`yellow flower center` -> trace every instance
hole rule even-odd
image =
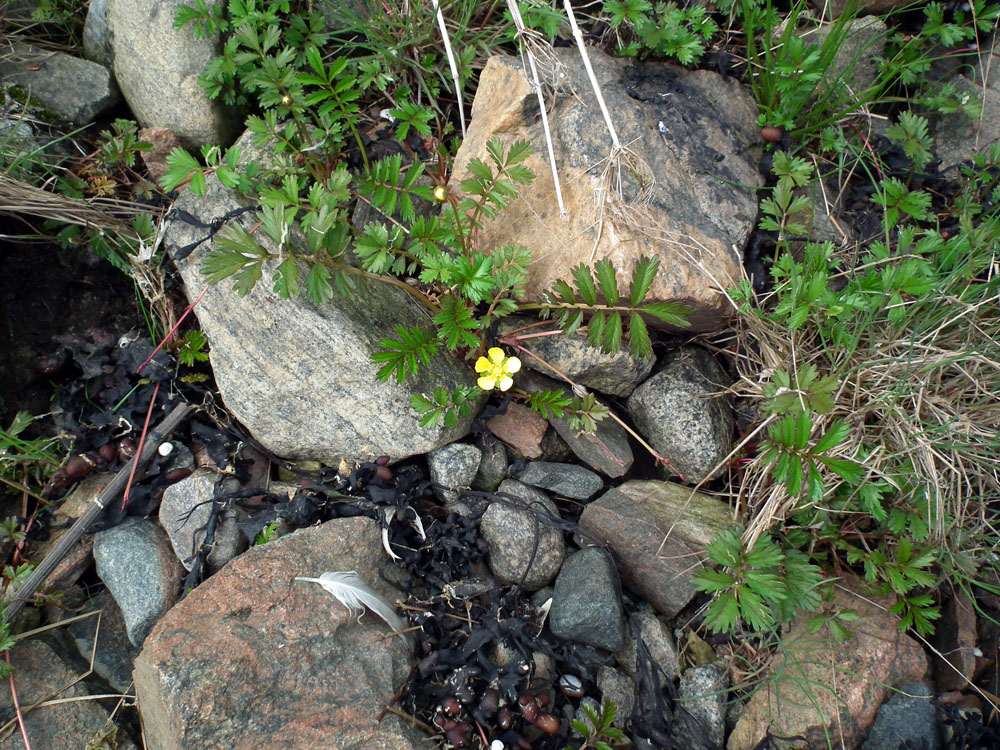
[[[503,350],[498,347],[492,347],[488,351],[486,356],[479,358],[475,365],[475,371],[481,374],[477,381],[477,385],[484,390],[498,389],[502,391],[508,390],[513,385],[513,379],[509,376],[521,370],[521,361],[516,357],[507,357]]]

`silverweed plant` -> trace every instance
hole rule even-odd
[[[1000,236],[996,171],[1000,146],[994,146],[962,167],[962,177],[950,199],[938,202],[919,186],[919,170],[930,162],[926,119],[905,111],[887,132],[912,161],[910,176],[875,176],[874,204],[881,208],[884,237],[861,247],[807,242],[797,250],[788,239],[796,216],[808,213],[780,196],[762,207],[762,223],[777,236],[771,291],[758,298],[748,281],[729,291],[742,328],[735,338],[743,394],[757,401],[762,419],[739,445],[752,457],[744,466],[738,496],[748,509],[748,525],[740,541],[732,533],[718,537],[708,551],[718,570],[698,574],[697,586],[715,596],[707,611],[706,626],[730,632],[743,622],[753,630],[767,629],[785,618],[780,606],[788,599],[778,556],[794,551],[826,571],[856,568],[875,592],[893,597],[901,628],[929,635],[939,614],[938,584],[994,589],[983,567],[995,567],[988,540],[993,521],[990,499],[1000,496],[1000,407],[992,396],[1000,386],[1000,285],[995,266],[995,244]],[[790,180],[805,169],[805,161],[775,159],[775,172]],[[781,544],[776,547],[770,536],[780,528]]]

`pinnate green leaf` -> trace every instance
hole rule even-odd
[[[509,149],[505,163],[508,167],[522,162],[533,153],[533,148],[530,142],[526,140],[519,140],[512,144]]]
[[[288,299],[298,295],[300,290],[298,282],[298,267],[295,259],[290,257],[283,261],[276,270],[274,278],[274,285],[273,290],[281,299]]]
[[[623,332],[622,327],[622,322],[620,313],[616,310],[609,315],[602,342],[602,351],[611,354],[616,353],[620,350]]]
[[[730,575],[722,571],[709,569],[704,569],[697,572],[691,579],[696,590],[708,593],[714,593],[724,591],[734,585],[737,581]]]
[[[645,304],[641,308],[641,312],[655,317],[672,326],[684,328],[691,326],[687,318],[690,313],[690,308],[680,303],[664,302]]]
[[[727,591],[716,598],[710,603],[706,611],[704,622],[706,627],[715,632],[732,633],[739,621],[740,611],[735,595],[732,591]]]
[[[638,313],[632,312],[630,318],[629,328],[630,350],[632,356],[638,359],[646,359],[652,356],[652,347],[645,322]]]
[[[324,265],[317,263],[312,265],[306,277],[306,296],[313,304],[319,306],[333,299],[334,293],[333,289],[329,281],[331,274],[329,270]]]
[[[479,337],[474,333],[478,328],[478,322],[473,316],[472,311],[464,300],[456,295],[446,295],[441,302],[441,308],[434,318],[434,322],[439,328],[438,336],[444,341],[447,348],[452,351],[461,346],[476,348],[480,342]]]
[[[581,299],[586,305],[593,306],[597,304],[597,297],[595,284],[590,270],[587,266],[580,264],[572,269],[572,274]]]
[[[603,312],[595,312],[588,323],[587,334],[587,343],[596,348],[603,348],[605,326],[607,321]]]
[[[417,372],[421,364],[429,364],[431,356],[437,351],[439,344],[433,333],[414,325],[409,329],[398,325],[395,330],[399,339],[383,338],[380,343],[384,350],[371,355],[373,362],[382,365],[376,376],[381,382],[385,382],[395,374],[397,382],[401,382],[409,375]]]
[[[637,261],[636,268],[634,272],[629,296],[630,304],[634,307],[638,307],[646,295],[657,273],[659,264],[659,258],[655,257],[642,257]]]
[[[607,305],[612,306],[617,304],[619,296],[617,285],[617,280],[613,264],[609,259],[603,259],[594,264],[594,271],[597,277],[597,282],[603,296]]]

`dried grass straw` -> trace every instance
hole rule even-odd
[[[463,140],[466,136],[466,123],[464,113],[464,99],[459,77],[458,70],[451,44],[444,17],[440,7],[439,0],[433,0],[433,4],[441,34],[453,81],[460,119]]]
[[[582,34],[576,20],[570,0],[563,0],[563,5],[590,82],[612,141],[613,147],[602,175],[602,182],[605,186],[600,199],[603,207],[608,187],[613,188],[620,198],[624,197],[625,185],[622,175],[623,170],[635,180],[638,190],[631,200],[641,204],[648,202],[655,179],[651,169],[645,161],[636,153],[622,144],[612,121],[610,113],[593,69]]]
[[[506,0],[521,43],[522,53],[526,59],[532,75],[532,84],[538,99],[543,128],[560,216],[565,218],[566,212],[562,195],[561,187],[543,91],[536,62],[536,51],[542,47],[537,33],[528,31],[525,27],[516,0]]]
[[[863,461],[867,472],[864,483],[881,482],[901,493],[902,504],[928,508],[931,537],[939,544],[964,536],[963,549],[1000,536],[995,510],[986,501],[1000,497],[1000,344],[999,292],[971,302],[945,292],[923,319],[922,325],[901,335],[890,326],[856,322],[856,344],[836,350],[806,327],[792,332],[763,316],[738,314],[736,332],[715,342],[719,349],[735,353],[739,379],[731,391],[759,403],[771,374],[778,369],[792,373],[811,363],[822,373],[845,373],[831,414],[813,416],[812,440],[826,432],[833,420],[844,419],[852,426],[848,438],[833,455]],[[743,538],[749,546],[793,511],[808,509],[802,498],[789,496],[783,483],[773,481],[770,468],[757,461],[740,477],[736,513],[750,519]],[[990,279],[1000,272],[997,261],[984,272]],[[817,510],[832,498],[829,487]]]
[[[140,211],[157,212],[154,207],[113,199],[97,199],[92,202],[59,195],[14,178],[0,174],[0,213],[31,216],[42,219],[59,221],[92,229],[119,234],[134,234],[134,230],[125,222]]]

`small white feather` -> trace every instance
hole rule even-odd
[[[359,620],[366,607],[379,617],[411,647],[410,642],[405,631],[409,625],[394,611],[392,604],[370,586],[354,571],[332,572],[324,572],[319,578],[305,577],[296,577],[296,580],[316,583],[320,585],[349,610],[352,616],[356,616]]]

